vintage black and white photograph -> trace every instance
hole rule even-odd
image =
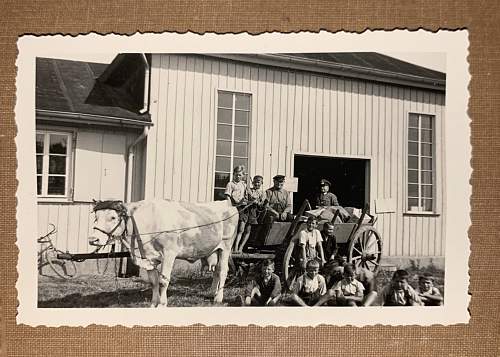
[[[322,34],[314,47],[308,37],[286,44],[286,34],[273,41],[258,36],[240,41],[223,36],[207,39],[205,47],[197,47],[204,37],[196,35],[192,47],[185,47],[186,35],[175,35],[172,48],[158,37],[157,47],[113,44],[107,36],[67,38],[28,38],[20,48],[17,107],[19,180],[18,221],[20,320],[35,324],[67,325],[108,324],[158,324],[225,323],[273,325],[450,323],[468,320],[467,306],[470,149],[467,110],[467,33],[395,32],[360,34]],[[51,51],[44,46],[52,41],[71,45]],[[75,311],[75,320],[64,311]]]

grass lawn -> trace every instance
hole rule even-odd
[[[152,293],[148,282],[144,279],[139,277],[127,278],[116,278],[112,275],[85,275],[72,280],[67,280],[45,276],[39,276],[38,285],[38,308],[61,308],[68,307],[97,308],[149,307]],[[181,276],[173,277],[168,289],[168,300],[169,306],[183,307],[196,306],[213,306],[212,298],[209,294],[212,279],[209,273],[190,272]],[[407,269],[410,275],[410,284],[416,288],[418,281],[418,275],[428,272],[434,275],[436,285],[444,295],[444,271],[431,266],[423,268],[414,265]],[[229,279],[224,291],[224,302],[222,306],[231,305],[245,285],[241,282]],[[377,291],[390,281],[393,272],[381,270],[376,278]]]

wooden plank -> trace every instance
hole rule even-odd
[[[169,105],[169,67],[168,69],[170,57],[163,55],[161,57],[159,81],[157,90],[158,94],[159,102],[156,108],[157,122],[155,130],[156,130],[155,141],[154,145],[156,154],[154,166],[155,166],[155,177],[153,182],[154,186],[154,196],[158,198],[169,198],[171,194],[171,187],[166,183],[168,174],[166,169],[167,161],[169,160],[167,152],[167,135],[169,134],[166,128],[170,119],[167,115],[167,108]]]
[[[235,91],[237,90],[236,85],[236,64],[233,62],[227,62],[227,73],[226,71],[227,81],[226,88],[231,91]]]
[[[322,98],[323,103],[322,120],[323,125],[322,130],[322,152],[329,154],[331,154],[330,147],[330,136],[329,136],[331,128],[330,129],[332,119],[330,109],[331,111],[331,92],[332,80],[328,77],[324,77],[324,81],[323,84],[324,88]]]
[[[165,89],[166,95],[163,97],[166,103],[161,109],[165,114],[165,135],[160,137],[158,141],[162,151],[164,159],[163,172],[158,174],[163,178],[163,183],[158,182],[157,185],[163,185],[162,197],[169,199],[174,199],[174,192],[178,190],[178,187],[174,187],[173,177],[174,175],[174,160],[176,151],[174,135],[177,123],[176,120],[176,109],[178,92],[177,91],[179,71],[178,72],[179,61],[179,57],[175,55],[170,55],[162,61],[162,66],[166,71],[165,76],[165,81],[162,81],[162,85]]]
[[[353,117],[353,104],[354,106],[353,99],[353,80],[350,79],[345,81],[345,114],[344,118],[345,122],[344,131],[344,136],[345,140],[344,145],[344,154],[349,155],[353,155],[353,147],[352,143],[353,133],[352,131],[354,118]]]
[[[315,79],[315,83],[312,84],[313,88],[313,95],[311,101],[312,106],[311,110],[312,118],[312,132],[310,136],[313,140],[310,146],[313,152],[322,152],[322,146],[323,114],[323,99],[322,101],[324,83],[323,85],[323,78],[320,76],[313,76]]]
[[[69,205],[65,204],[59,204],[55,206],[57,206],[58,212],[58,224],[57,222],[59,240],[58,238],[58,249],[65,251],[68,247],[68,215]]]
[[[77,140],[75,156],[74,185],[74,200],[79,201],[88,202],[100,198],[100,186],[102,171],[101,155],[103,142],[103,133],[94,131],[79,131],[77,135]],[[92,175],[89,175],[89,169],[92,169]]]
[[[278,159],[277,172],[284,172],[286,176],[291,176],[291,169],[289,165],[287,165],[287,155],[286,151],[287,145],[287,122],[288,100],[288,72],[284,72],[280,72],[281,77],[280,88],[280,112],[279,117],[280,117],[278,141]]]
[[[265,174],[265,158],[266,154],[265,147],[265,135],[261,135],[266,129],[266,87],[265,83],[266,77],[266,69],[258,68],[257,73],[258,78],[257,81],[257,124],[256,128],[257,132],[256,137],[257,159],[255,168],[257,173],[261,173],[264,177],[269,179],[269,176]],[[271,181],[267,181],[269,185],[270,182]]]
[[[258,128],[258,108],[259,104],[258,97],[258,68],[255,66],[249,66],[250,72],[249,87],[252,94],[251,122],[250,131],[251,129],[250,142],[250,157],[249,159],[251,171],[253,176],[260,173],[257,168],[258,148],[258,142],[260,135]]]
[[[272,135],[274,128],[273,112],[274,90],[274,70],[267,68],[265,76],[265,112],[264,117],[265,121],[264,128],[266,129],[264,132],[264,161],[263,165],[264,169],[264,175],[270,177],[274,176],[275,172],[272,166],[272,149],[273,145],[272,140],[273,139]]]
[[[308,98],[304,98],[307,100],[308,113],[307,115],[308,119],[307,146],[307,151],[312,152],[317,152],[316,147],[317,134],[316,130],[317,124],[317,112],[318,88],[318,77],[313,75],[312,74],[309,78]]]
[[[330,99],[329,97],[330,105],[330,129],[329,133],[330,133],[328,142],[329,146],[329,152],[333,155],[338,152],[337,149],[337,139],[336,141],[338,126],[338,80],[335,78],[331,79],[330,94]]]
[[[80,209],[80,204],[70,204],[68,210],[68,228],[67,233],[68,239],[68,243],[67,247],[68,251],[73,252],[78,251],[80,235],[79,237],[79,233]]]
[[[302,97],[300,98],[302,110],[300,120],[301,124],[300,143],[300,151],[309,151],[309,131],[310,129],[309,124],[310,120],[309,116],[310,98],[310,91],[311,75],[304,75],[304,78],[302,90]]]
[[[345,154],[344,140],[345,134],[345,95],[346,97],[345,90],[345,79],[338,79],[338,87],[337,116],[337,126],[336,139],[337,143],[336,148],[336,154]]]
[[[184,115],[185,93],[186,63],[187,59],[186,56],[175,56],[178,57],[178,63],[177,76],[175,90],[176,94],[175,101],[175,110],[172,119],[174,123],[173,137],[169,135],[169,138],[172,142],[172,153],[173,157],[172,176],[172,199],[178,201],[183,200],[182,194],[183,190],[182,187],[183,183],[182,170],[185,153],[183,149],[184,144],[183,140],[184,124]]]
[[[402,214],[405,206],[404,202],[405,192],[405,184],[404,180],[405,174],[405,164],[404,134],[405,129],[404,120],[405,116],[404,105],[404,89],[397,86],[397,105],[396,126],[396,130],[398,134],[396,137],[397,144],[397,155],[396,160],[397,164],[396,177],[396,210],[397,214],[396,221],[396,234],[397,240],[396,255],[400,256],[404,255],[404,245],[403,222],[403,216]]]
[[[360,155],[366,155],[366,143],[367,139],[366,124],[367,117],[366,116],[366,82],[358,82],[358,98],[357,115],[358,131],[357,154]]]
[[[373,92],[372,99],[373,97],[372,110],[372,129],[371,133],[372,141],[372,150],[371,155],[374,159],[372,161],[372,170],[373,184],[374,190],[372,190],[374,198],[382,197],[382,193],[380,188],[381,184],[380,179],[380,168],[381,166],[379,162],[380,161],[379,138],[379,126],[380,122],[379,113],[379,85],[373,84],[372,90]]]
[[[163,105],[164,97],[159,97],[159,90],[161,82],[160,77],[162,73],[162,62],[169,56],[165,54],[153,55],[152,60],[150,76],[150,106],[149,110],[151,114],[151,119],[154,125],[149,130],[147,141],[147,156],[145,157],[146,163],[146,169],[144,187],[145,185],[145,198],[149,199],[155,197],[156,161],[157,139],[158,134],[157,129],[160,120],[158,112],[160,105]]]
[[[190,56],[186,56],[185,82],[184,97],[182,115],[184,119],[182,125],[183,129],[182,138],[182,155],[183,159],[181,165],[181,201],[191,201],[190,194],[191,188],[193,184],[191,170],[191,162],[192,152],[200,144],[197,142],[193,142],[193,116],[194,94],[194,57]]]
[[[273,70],[269,72],[272,76],[270,81],[272,84],[272,94],[268,97],[272,99],[269,107],[271,115],[269,118],[273,121],[269,125],[271,130],[270,135],[270,150],[269,154],[270,173],[273,174],[274,172],[284,174],[278,170],[279,164],[279,138],[281,135],[279,124],[280,126],[280,114],[281,110],[280,108],[281,86],[281,72]]]
[[[297,77],[295,72],[287,72],[288,78],[287,94],[288,98],[287,106],[286,129],[286,141],[285,145],[286,155],[286,160],[290,174],[293,174],[293,159],[292,150],[294,146],[294,127],[296,120],[296,111],[295,113],[296,105],[296,85]]]
[[[373,83],[366,83],[366,105],[365,109],[366,113],[366,135],[365,154],[368,156],[372,156],[374,151],[373,150],[373,115],[374,107],[373,109],[374,96],[374,92]],[[373,168],[372,166],[372,172],[374,172]]]
[[[206,190],[206,176],[204,181],[201,180],[200,164],[202,152],[207,150],[207,148],[202,146],[202,137],[207,135],[202,133],[203,118],[202,120],[203,106],[203,59],[196,57],[194,61],[193,90],[193,104],[192,115],[193,119],[192,134],[192,138],[191,140],[193,144],[190,161],[191,165],[189,201],[192,202],[204,201],[204,194],[201,190]]]
[[[115,134],[105,133],[103,137],[102,153],[101,158],[102,158],[100,190],[100,194],[99,198],[103,200],[109,199],[124,200],[125,194],[126,160],[126,137],[122,134]]]
[[[294,96],[294,105],[295,109],[294,112],[293,135],[293,147],[292,147],[294,151],[300,151],[301,147],[302,120],[301,119],[303,115],[302,110],[303,87],[304,75],[301,73],[297,73],[296,76]]]

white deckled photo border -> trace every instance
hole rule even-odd
[[[74,37],[58,35],[36,36],[23,36],[18,40],[16,121],[18,133],[16,138],[17,158],[17,245],[19,249],[17,290],[19,301],[17,323],[33,326],[87,326],[93,324],[135,326],[174,325],[183,326],[195,324],[213,325],[316,326],[321,324],[362,326],[379,324],[392,325],[446,325],[469,322],[468,306],[470,302],[468,264],[470,252],[468,233],[470,223],[471,167],[470,120],[468,110],[470,73],[467,60],[469,43],[467,30],[452,31],[442,30],[435,32],[395,30],[390,31],[366,31],[360,34],[340,32],[298,33],[291,34],[267,33],[259,35],[239,34],[210,34],[201,35],[190,33],[137,34],[129,36],[88,34]],[[350,52],[437,52],[446,54],[446,86],[445,115],[447,129],[444,134],[445,171],[443,176],[446,183],[445,209],[440,214],[445,216],[445,304],[439,307],[385,308],[375,306],[362,308],[326,308],[272,307],[267,308],[219,307],[170,307],[164,310],[144,308],[37,308],[38,272],[36,268],[38,246],[35,242],[38,235],[36,222],[37,212],[35,145],[35,62],[37,57],[76,56],[90,52],[95,53],[169,53],[232,54]]]

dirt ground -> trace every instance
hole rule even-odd
[[[38,285],[38,308],[51,308],[80,307],[85,308],[149,307],[152,293],[148,283],[144,277],[122,278],[115,278],[113,274],[105,275],[84,275],[71,280],[67,280],[46,276],[39,276]],[[168,300],[169,306],[183,307],[198,306],[213,306],[212,297],[208,293],[211,283],[211,277],[210,273],[188,272],[173,278],[168,289]],[[407,269],[410,275],[409,283],[413,286],[417,286],[418,276],[426,272],[433,274],[436,285],[444,295],[444,271],[433,266],[419,267],[414,264]],[[230,276],[225,288],[223,306],[232,306],[244,287],[244,283]],[[393,271],[381,270],[376,278],[377,291],[390,281]]]

